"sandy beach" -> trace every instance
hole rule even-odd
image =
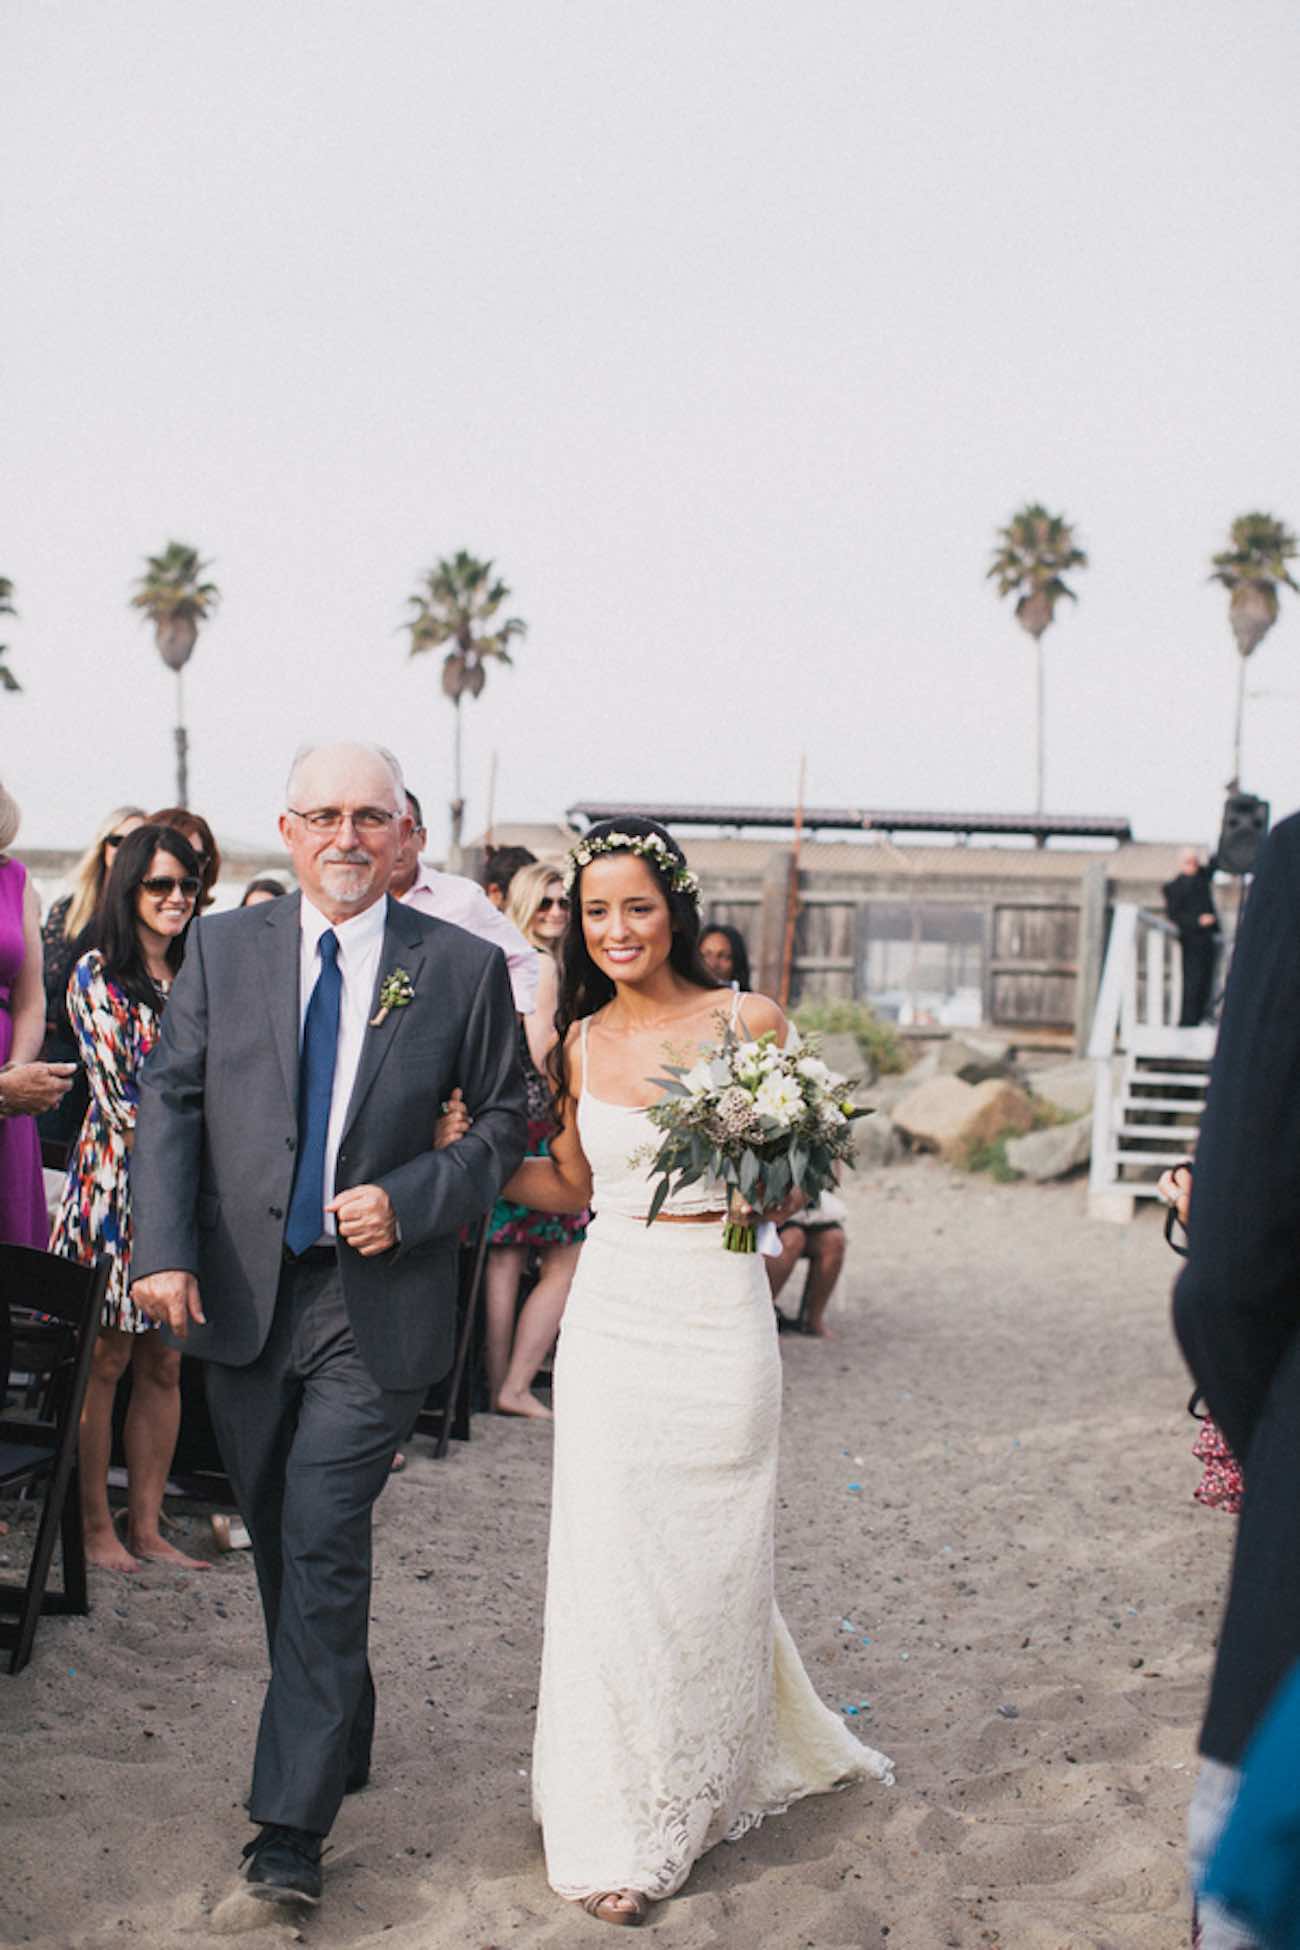
[[[831,1345],[783,1336],[786,1402],[777,1546],[779,1599],[820,1693],[896,1763],[898,1783],[807,1802],[700,1864],[680,1898],[654,1909],[649,1927],[663,1950],[855,1949],[1180,1950],[1187,1940],[1181,1828],[1233,1523],[1194,1504],[1188,1384],[1167,1329],[1171,1260],[1150,1210],[1127,1228],[1088,1223],[1082,1185],[1001,1186],[919,1159],[851,1182],[850,1262]],[[256,1943],[303,1941],[322,1950],[595,1950],[608,1931],[551,1897],[529,1812],[528,1771],[541,1614],[550,1437],[544,1427],[479,1417],[472,1442],[436,1465],[422,1443],[379,1503],[372,1654],[381,1700],[373,1784],[347,1803],[333,1835],[323,1908],[289,1921],[241,1893],[236,1876],[264,1655],[251,1561],[235,1554],[201,1575],[94,1576],[91,1619],[45,1621],[28,1671],[0,1681],[1,1809],[9,1878],[0,1942],[66,1950],[132,1943],[208,1950],[254,1928]],[[12,1577],[29,1528],[0,1540]],[[202,1514],[182,1519],[183,1535],[207,1554]]]

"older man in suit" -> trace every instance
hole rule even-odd
[[[205,1362],[216,1434],[253,1544],[271,1657],[248,1808],[259,1832],[245,1850],[249,1885],[274,1900],[319,1900],[321,1846],[346,1791],[365,1783],[374,1721],[374,1691],[367,1658],[372,1506],[429,1387],[451,1365],[458,1229],[488,1208],[525,1150],[525,1108],[507,966],[498,948],[391,901],[385,891],[410,824],[399,765],[379,747],[342,744],[305,749],[294,762],[281,827],[302,895],[208,918],[195,929],[143,1082],[132,1172],[135,1222],[133,1299]],[[474,1115],[470,1134],[445,1151],[432,1148],[441,1102],[459,1085]]]

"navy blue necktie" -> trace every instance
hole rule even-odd
[[[324,1233],[323,1188],[326,1146],[334,1083],[342,982],[338,964],[338,939],[332,928],[319,937],[320,972],[307,1007],[300,1058],[297,1167],[284,1238],[289,1251],[300,1254],[316,1243]]]

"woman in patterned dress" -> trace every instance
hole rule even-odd
[[[555,1340],[586,1229],[588,1214],[558,1215],[539,1212],[500,1198],[491,1214],[486,1279],[486,1362],[491,1400],[496,1412],[548,1419],[551,1412],[532,1394],[532,1381]],[[535,863],[519,868],[512,878],[505,912],[540,954],[539,987],[535,1009],[520,1021],[520,1049],[528,1095],[529,1156],[546,1157],[556,1127],[544,1067],[555,1038],[554,1018],[558,987],[557,946],[567,927],[569,906],[560,875],[553,866]],[[530,1250],[539,1253],[541,1276],[515,1323],[516,1299]]]
[[[79,1064],[75,1082],[61,1103],[40,1119],[40,1137],[71,1146],[80,1130],[88,1100],[86,1083],[80,1067],[80,1052],[68,1013],[67,988],[72,966],[91,944],[90,930],[100,906],[117,851],[127,835],[144,823],[145,815],[141,808],[124,804],[109,812],[73,871],[72,890],[52,903],[41,928],[46,1004],[46,1037],[43,1055],[48,1062],[72,1061]]]
[[[80,1477],[87,1555],[93,1565],[124,1572],[138,1571],[142,1559],[162,1560],[187,1569],[206,1568],[165,1542],[160,1527],[164,1491],[180,1420],[180,1357],[130,1301],[131,1212],[129,1167],[142,1065],[156,1042],[165,999],[183,955],[184,938],[202,884],[198,859],[184,836],[170,828],[149,822],[122,841],[100,912],[97,945],[77,961],[68,986],[69,1011],[90,1085],[90,1103],[71,1158],[50,1249],[85,1265],[105,1255],[114,1263],[81,1424]],[[132,1393],[124,1431],[129,1481],[127,1544],[115,1532],[107,1496],[113,1407],[118,1381],[133,1363]]]

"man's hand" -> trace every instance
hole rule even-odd
[[[76,1063],[50,1063],[35,1061],[9,1067],[0,1072],[0,1113],[7,1115],[39,1115],[55,1107],[62,1099],[70,1087],[77,1070]]]
[[[1189,1215],[1193,1173],[1193,1165],[1189,1162],[1183,1162],[1164,1172],[1158,1180],[1156,1191],[1162,1201],[1174,1208],[1181,1223],[1186,1227]]]
[[[397,1241],[396,1217],[388,1194],[380,1186],[372,1184],[354,1187],[337,1195],[323,1209],[335,1216],[339,1233],[346,1243],[363,1256],[375,1256],[390,1249]]]
[[[200,1325],[206,1324],[201,1305],[198,1282],[192,1273],[172,1269],[140,1278],[131,1285],[130,1293],[131,1301],[155,1323],[167,1327],[178,1340],[186,1340],[190,1321]]]

